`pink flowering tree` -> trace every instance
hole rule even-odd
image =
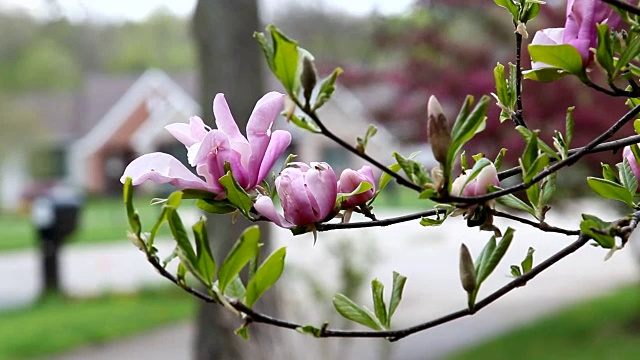
[[[623,248],[640,220],[640,202],[637,194],[640,174],[640,135],[613,139],[624,126],[631,126],[640,134],[640,63],[640,9],[622,0],[568,0],[564,24],[537,32],[528,47],[533,66],[523,70],[520,51],[528,39],[527,24],[536,17],[544,3],[536,0],[494,0],[513,21],[513,28],[503,30],[515,33],[515,64],[499,64],[494,68],[495,92],[476,99],[460,94],[460,109],[454,117],[447,117],[435,94],[425,101],[424,125],[437,166],[429,170],[411,157],[393,152],[394,163],[386,164],[370,156],[366,145],[376,131],[363,129],[363,136],[356,139],[340,139],[325,124],[316,111],[338,94],[335,83],[342,70],[337,69],[320,79],[311,54],[272,25],[255,37],[273,74],[283,84],[286,94],[271,92],[258,99],[243,136],[222,94],[213,99],[213,119],[193,117],[186,123],[171,124],[165,129],[184,145],[191,170],[169,154],[148,153],[131,162],[122,176],[125,203],[131,229],[130,237],[160,274],[202,301],[220,304],[239,317],[238,334],[246,338],[250,323],[261,323],[294,330],[317,337],[363,337],[395,340],[480,311],[517,287],[524,286],[538,275],[588,243],[607,250],[606,257]],[[259,265],[260,233],[257,225],[246,229],[221,264],[215,264],[203,218],[191,227],[191,237],[176,210],[187,197],[205,212],[245,217],[251,221],[268,221],[291,231],[292,235],[312,232],[317,242],[324,231],[383,226],[418,220],[426,228],[463,220],[466,226],[479,228],[487,239],[483,250],[474,260],[465,244],[461,244],[459,264],[461,287],[467,295],[467,308],[405,328],[393,328],[390,322],[401,301],[406,278],[394,271],[391,294],[385,304],[383,284],[372,280],[373,312],[338,293],[332,303],[339,314],[372,330],[343,330],[321,325],[295,323],[255,311],[252,306],[277,281],[285,268],[286,248],[277,249]],[[618,119],[601,119],[610,127],[583,147],[571,148],[574,131],[572,108],[556,116],[564,118],[565,127],[556,130],[551,144],[542,140],[526,120],[521,99],[528,81],[549,83],[566,76],[576,77],[589,90],[625,99],[631,110]],[[582,213],[576,228],[561,228],[546,221],[556,191],[556,175],[592,153],[621,150],[618,165],[602,164],[602,177],[588,177],[584,183],[602,198],[623,202],[629,214],[613,222]],[[542,232],[560,233],[576,240],[544,261],[535,261],[531,247],[520,264],[511,266],[512,281],[478,301],[479,290],[508,250],[519,226],[531,226]],[[316,136],[323,136],[370,163],[358,170],[346,169],[339,176],[322,158],[310,163],[295,162],[290,154],[281,169],[272,169],[278,158],[284,156],[292,138],[290,133],[272,128],[280,116]],[[488,121],[512,128],[514,137],[520,137],[527,146],[517,154],[519,166],[502,170],[502,161],[509,148],[492,154],[465,155],[465,147],[473,138],[492,135],[483,133]],[[417,198],[430,200],[423,211],[379,220],[375,214],[376,199],[391,180],[415,192]],[[172,185],[177,189],[167,198],[154,201],[162,206],[162,213],[154,225],[144,229],[131,201],[134,186],[148,181]],[[172,256],[162,262],[153,241],[158,231],[166,222],[177,244]],[[492,220],[499,216],[514,222],[515,227],[499,228]],[[174,260],[179,262],[177,273],[168,272],[165,265]],[[493,105],[499,109],[501,115],[488,119],[487,111]],[[350,221],[354,212],[364,215],[365,221]],[[249,269],[247,278],[238,276],[245,267]],[[215,128],[204,124],[215,120]],[[517,178],[503,186],[507,178]],[[383,175],[376,179],[374,169]]]

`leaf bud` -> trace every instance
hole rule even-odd
[[[432,95],[429,99],[428,104],[428,138],[432,148],[433,153],[437,161],[442,164],[446,164],[448,150],[451,144],[451,130],[443,111],[442,107],[436,97]]]
[[[302,72],[300,78],[303,89],[303,95],[306,101],[309,102],[311,98],[312,92],[317,82],[317,72],[314,64],[312,60],[307,56],[303,56],[303,67]]]
[[[459,266],[461,283],[464,289],[468,294],[474,291],[476,286],[476,277],[475,268],[469,250],[463,242],[460,249],[460,262]]]

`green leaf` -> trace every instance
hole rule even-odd
[[[390,321],[394,313],[402,299],[403,290],[407,279],[406,277],[394,271],[393,274],[393,279],[391,299],[390,300],[388,314],[388,318]]]
[[[123,199],[125,206],[130,227],[133,233],[140,239],[141,225],[139,217],[133,205],[133,190],[132,179],[129,177],[127,177],[124,184],[123,189]]]
[[[449,176],[455,158],[466,142],[472,139],[474,135],[483,130],[486,125],[486,111],[489,100],[489,96],[483,96],[470,114],[468,111],[474,98],[468,96],[454,124],[452,131],[452,142],[447,155],[447,162],[443,171],[445,176]]]
[[[176,209],[171,207],[167,207],[167,218],[171,232],[177,244],[177,247],[191,264],[196,264],[197,260],[196,256],[183,224],[178,214]]]
[[[570,74],[560,69],[549,67],[544,67],[542,68],[533,69],[527,70],[522,72],[524,78],[540,82],[552,82]]]
[[[635,194],[638,188],[638,181],[631,169],[629,162],[626,158],[623,158],[623,162],[618,164],[619,171],[621,183],[631,194]]]
[[[496,239],[493,235],[487,242],[483,248],[481,252],[477,257],[474,262],[475,266],[476,279],[480,279],[479,278],[480,273],[483,266],[486,267],[488,261],[492,254],[495,250],[496,246]],[[480,286],[480,282],[477,282],[477,289]]]
[[[498,264],[505,254],[513,238],[514,229],[509,227],[495,248],[489,256],[485,255],[484,256],[486,260],[480,267],[479,272],[477,272],[477,289],[480,285],[492,273]]]
[[[538,207],[540,208],[544,206],[550,202],[554,195],[556,191],[556,187],[557,173],[554,173],[544,178],[542,182],[541,191],[540,201]]]
[[[359,306],[343,294],[337,294],[333,299],[333,304],[336,310],[345,318],[358,323],[375,330],[382,330],[382,326],[375,318],[373,314],[368,310]]]
[[[611,77],[615,78],[620,71],[624,68],[627,67],[630,62],[640,55],[640,37],[636,36],[631,41],[624,51],[622,53],[616,64],[615,68]]]
[[[635,133],[638,134],[640,134],[640,119],[636,119],[633,124]]]
[[[428,183],[431,183],[431,180],[425,168],[418,162],[410,158],[406,158],[399,154],[394,151],[393,155],[397,162],[405,173],[411,182],[418,185],[423,186]]]
[[[243,324],[242,326],[234,331],[235,334],[240,336],[241,337],[245,340],[249,340],[249,336],[248,331],[247,324]]]
[[[526,23],[534,18],[539,14],[540,10],[540,3],[532,1],[525,1],[524,5],[525,7],[523,11],[521,13],[520,20],[521,22]]]
[[[604,179],[617,183],[619,180],[616,173],[614,171],[609,164],[601,163],[602,168],[603,170],[602,172]]]
[[[251,226],[244,231],[231,249],[218,272],[219,291],[223,293],[229,283],[242,269],[246,264],[256,256],[259,250],[258,244],[260,237],[260,230],[258,226]]]
[[[501,148],[501,149],[496,157],[495,162],[494,160],[494,165],[498,171],[500,170],[505,154],[506,156],[507,149],[505,148]]]
[[[307,130],[314,133],[319,133],[322,131],[321,130],[316,123],[311,120],[310,120],[303,116],[298,116],[292,113],[289,119],[293,124],[302,129]]]
[[[505,8],[512,16],[515,22],[516,21],[518,20],[519,14],[520,9],[518,5],[511,0],[494,0],[494,3],[501,7]]]
[[[609,31],[609,24],[597,24],[597,37],[598,39],[596,51],[596,57],[597,61],[600,65],[605,71],[608,75],[610,79],[612,78],[613,62],[613,48]]]
[[[525,258],[521,263],[521,265],[523,273],[527,273],[528,272],[532,269],[533,263],[533,255],[535,251],[535,249],[531,247],[528,248],[527,254]]]
[[[568,148],[573,138],[574,125],[574,121],[573,112],[575,108],[576,107],[568,107],[565,122],[565,143]]]
[[[282,33],[273,25],[269,25],[267,28],[271,35],[272,43],[272,52],[263,50],[267,56],[269,55],[273,56],[271,62],[268,62],[274,75],[280,80],[287,92],[292,98],[297,98],[297,94],[300,87],[300,83],[298,74],[299,58],[298,43],[290,39]]]
[[[527,128],[520,126],[516,126],[516,130],[520,133],[527,143],[531,142],[534,135],[537,140],[536,152],[538,148],[551,157],[560,160],[560,158],[554,150],[547,144],[541,139],[536,135],[538,135],[537,131],[533,132]],[[537,156],[537,152],[533,158],[534,160]]]
[[[384,294],[384,286],[381,282],[374,278],[371,283],[373,303],[374,305],[374,311],[377,318],[382,325],[385,329],[389,327],[389,319],[387,315],[387,311],[383,296]]]
[[[418,197],[420,199],[430,199],[437,195],[438,193],[435,189],[431,188],[427,188],[420,193]]]
[[[528,48],[532,61],[546,64],[552,67],[560,69],[583,78],[584,75],[584,70],[581,56],[577,49],[571,45],[566,44],[556,45],[538,45],[530,44]]]
[[[597,244],[604,248],[610,249],[615,247],[615,238],[611,235],[612,229],[611,223],[606,222],[594,216],[586,214],[582,214],[583,220],[580,224],[580,229],[582,233],[590,237],[595,240]]]
[[[511,101],[507,81],[505,74],[505,68],[503,64],[498,63],[494,69],[494,77],[496,90],[496,94],[499,102],[503,107],[509,108]]]
[[[605,198],[621,201],[633,207],[633,194],[625,187],[621,185],[608,180],[597,178],[592,177],[588,177],[587,180],[588,185],[599,195]]]
[[[237,299],[244,299],[246,295],[246,289],[239,275],[236,275],[230,283],[226,287],[224,294],[229,297]]]
[[[252,307],[256,300],[260,298],[265,291],[275,284],[280,277],[283,271],[286,253],[286,248],[282,247],[271,254],[262,264],[248,283],[245,300],[245,305]]]
[[[224,176],[220,177],[219,182],[223,187],[230,203],[236,206],[247,218],[251,219],[250,212],[251,208],[253,204],[252,200],[246,192],[237,182],[233,177],[231,171],[227,171],[227,172]]]
[[[219,214],[225,214],[230,213],[236,210],[236,209],[227,199],[223,200],[205,199],[196,199],[195,205],[202,210],[210,213]]]
[[[507,194],[496,199],[497,202],[502,205],[511,208],[527,212],[528,213],[535,217],[536,216],[535,211],[532,207],[521,200],[512,194]]]
[[[512,276],[515,277],[520,277],[522,275],[521,271],[519,267],[515,265],[511,265],[510,267]]]
[[[300,333],[310,335],[314,337],[319,338],[321,334],[321,329],[311,325],[306,325],[301,327],[296,327],[298,328],[294,329]]]
[[[343,71],[342,69],[338,67],[327,77],[320,82],[320,89],[314,105],[313,110],[317,109],[324,105],[331,97],[335,90],[335,82],[337,78]]]
[[[547,167],[549,163],[550,159],[547,155],[541,154],[531,165],[526,174],[523,178],[525,182],[531,181],[533,177],[537,175]]]
[[[337,206],[341,206],[344,201],[349,197],[363,193],[373,188],[373,185],[366,181],[363,181],[354,190],[348,193],[338,193],[337,196],[335,205]]]
[[[380,177],[377,193],[380,193],[388,184],[393,178],[388,174],[385,172],[383,172]],[[390,165],[388,168],[395,173],[397,173],[401,168],[400,164],[396,163],[397,164]]]
[[[196,247],[196,259],[197,257],[196,265],[201,275],[206,281],[207,286],[211,288],[216,270],[216,264],[211,251],[209,240],[206,227],[206,220],[202,217],[192,228],[194,234]]]

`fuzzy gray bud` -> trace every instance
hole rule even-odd
[[[451,144],[451,130],[443,111],[442,107],[436,97],[432,95],[429,99],[428,104],[428,136],[432,149],[434,155],[437,161],[442,164],[446,163],[448,151]]]
[[[474,291],[476,286],[476,277],[475,268],[469,250],[465,244],[461,244],[460,253],[460,277],[462,285],[464,289],[468,294]]]
[[[300,78],[303,89],[303,94],[306,101],[308,102],[310,101],[312,92],[317,82],[317,72],[314,64],[312,60],[307,56],[303,56],[303,67],[302,72]]]

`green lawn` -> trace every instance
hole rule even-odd
[[[73,299],[51,298],[32,307],[0,313],[0,359],[21,359],[64,352],[76,348],[105,342],[139,333],[155,328],[160,325],[168,324],[192,318],[195,313],[195,300],[177,288],[157,290],[147,290],[137,294],[123,295],[110,295],[95,299]]]
[[[515,358],[519,360],[538,359],[640,359],[640,289],[638,285],[619,290],[607,296],[576,305],[569,309],[516,330],[506,335],[450,357],[449,359],[506,359]]]
[[[70,244],[111,241],[129,241],[125,235],[128,228],[125,211],[121,198],[114,197],[112,198],[101,198],[91,199],[86,202],[80,216],[78,230],[68,239]],[[20,249],[38,246],[36,233],[31,223],[31,219],[28,214],[18,215],[10,215],[0,214],[0,251]],[[151,227],[160,213],[160,206],[149,206],[150,198],[137,198],[134,203],[140,214],[143,225]],[[166,230],[160,234],[169,234]]]

